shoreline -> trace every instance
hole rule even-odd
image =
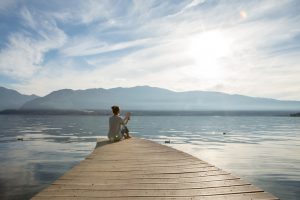
[[[124,110],[123,113],[127,112],[131,112],[133,116],[265,116],[296,117],[300,115],[297,111],[283,110],[279,110],[275,111],[271,110],[227,110],[229,111],[223,110],[199,111],[171,110],[170,111],[164,110],[158,111],[160,110],[156,110],[152,111],[147,110]],[[111,110],[51,110],[21,110],[9,109],[0,111],[0,115],[67,115],[74,116],[78,115],[79,116],[107,116],[111,115]]]

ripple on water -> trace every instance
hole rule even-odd
[[[128,125],[131,134],[182,150],[221,168],[244,178],[283,199],[295,200],[300,198],[299,194],[300,170],[300,158],[299,154],[300,140],[300,125],[299,120],[277,117],[211,117],[207,116],[198,117],[146,116],[134,116]],[[20,117],[10,117],[5,124],[1,124],[2,119],[0,115],[0,128],[1,132],[0,143],[0,179],[5,181],[5,186],[0,190],[11,191],[16,185],[20,188],[30,185],[30,191],[39,191],[41,187],[51,183],[57,176],[62,174],[81,160],[91,152],[95,146],[96,138],[107,139],[107,116],[101,117],[79,116],[52,116],[42,117],[26,116],[27,121]],[[21,190],[13,192],[17,195],[24,194],[29,191]],[[23,137],[25,141],[17,141],[16,137]],[[163,143],[170,139],[171,144]],[[223,132],[228,133],[223,136]]]

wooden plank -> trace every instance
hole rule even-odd
[[[97,179],[101,178],[102,179],[107,179],[107,178],[111,179],[120,178],[118,179],[126,178],[124,179],[133,178],[158,178],[163,179],[161,178],[167,179],[176,178],[174,179],[185,178],[202,178],[210,176],[229,175],[229,173],[221,170],[215,170],[211,171],[202,172],[188,173],[163,173],[143,174],[132,173],[120,172],[116,172],[112,173],[108,172],[99,172],[95,173],[94,171],[82,171],[79,173],[76,171],[72,171],[62,176],[61,179],[69,179],[73,177],[85,177],[89,178],[89,179],[94,177]]]
[[[262,192],[258,192],[256,193],[249,193],[239,194],[219,195],[205,196],[185,197],[155,197],[156,200],[279,200],[279,199],[273,196],[268,193]],[[56,200],[70,200],[68,199],[77,200],[94,200],[99,199],[104,200],[102,199],[107,199],[109,198],[107,197],[55,197]],[[152,197],[113,197],[108,199],[120,200],[148,200],[155,199]],[[53,198],[54,197],[44,196],[38,196],[40,197],[35,197],[32,199],[37,200],[52,200]]]
[[[199,181],[194,179],[185,180],[181,180],[179,181],[175,179],[108,179],[99,181],[95,180],[90,180],[92,181],[84,180],[80,180],[80,184],[91,184],[98,185],[96,184],[102,185],[109,184],[107,185],[118,184],[132,184],[136,183],[137,184],[156,184],[160,183],[165,184],[171,184],[194,183],[199,183]],[[74,182],[75,181],[67,180],[58,180],[52,184],[62,184],[66,185],[69,184],[73,184]],[[204,182],[208,182],[210,181],[206,181]],[[78,184],[79,183],[74,183],[76,184]]]
[[[189,173],[196,173],[212,171],[218,171],[219,169],[215,167],[194,168],[160,168],[156,170],[152,168],[153,169],[141,169],[143,168],[137,169],[125,169],[121,168],[117,169],[103,169],[95,167],[89,166],[88,167],[84,167],[81,169],[74,170],[74,172],[78,172],[79,173],[83,172],[108,173],[112,173],[116,172],[117,173],[121,173],[140,174],[158,174],[156,173],[163,174],[170,174]]]
[[[118,162],[112,163],[105,162],[101,163],[87,162],[83,162],[82,161],[81,166],[94,166],[96,167],[105,169],[106,168],[110,168],[108,169],[115,168],[139,169],[149,168],[163,168],[167,167],[178,168],[196,168],[205,166],[214,166],[207,163],[195,163],[189,162],[191,163],[185,162],[184,164],[168,163],[159,163],[153,164],[153,163],[141,165],[138,165],[134,163],[116,163]]]
[[[54,200],[52,199],[59,200],[99,200],[107,199],[120,200],[153,200],[154,198],[152,197],[58,197],[40,196],[36,196],[31,199],[36,200]],[[193,198],[189,197],[156,197],[155,196],[155,200],[190,200]]]
[[[156,197],[167,196],[171,197],[173,196],[177,197],[200,196],[216,195],[229,194],[236,194],[247,193],[262,192],[262,190],[254,186],[250,185],[244,185],[242,186],[238,186],[222,187],[214,188],[192,189],[158,190],[157,189],[141,190],[140,189],[136,190],[123,190],[121,187],[118,191],[112,190],[84,190],[86,189],[78,190],[79,189],[73,190],[51,190],[53,191],[46,190],[42,193],[38,194],[38,196],[76,196],[83,197],[87,196],[96,197],[100,196],[103,197],[124,197],[141,196],[139,197],[148,196]]]
[[[32,198],[35,199],[104,199],[108,198],[113,199],[205,199],[209,200],[214,199],[218,200],[231,199],[275,199],[277,198],[252,185],[210,164],[188,154],[151,141],[135,138],[115,143],[110,143],[106,141],[99,142],[94,150],[87,158],[57,180],[50,186]]]
[[[72,180],[64,180],[60,179],[55,181],[52,185],[61,184],[68,185],[72,184],[72,185],[76,184],[83,185],[97,185],[110,184],[108,185],[117,184],[132,184],[136,183],[141,184],[145,184],[149,183],[153,184],[157,183],[168,184],[176,184],[191,183],[208,182],[212,181],[229,180],[233,180],[237,179],[237,178],[230,175],[220,175],[216,176],[201,177],[193,178],[143,178],[132,178],[128,177],[124,178],[108,178],[106,179],[102,178],[91,180],[86,179],[80,180],[80,182]]]
[[[250,185],[244,181],[239,179],[239,180],[234,179],[232,180],[227,180],[217,181],[205,182],[189,183],[185,183],[177,184],[179,183],[169,184],[164,184],[160,183],[152,184],[154,183],[148,184],[136,184],[138,183],[132,184],[127,184],[129,183],[121,184],[117,184],[107,185],[109,184],[101,185],[67,185],[69,184],[63,185],[54,185],[51,187],[45,190],[45,191],[60,190],[93,190],[121,190],[119,189],[126,190],[141,190],[139,189],[148,190],[158,190],[191,189],[209,188],[224,187],[233,186]]]
[[[71,181],[92,182],[98,182],[110,180],[130,180],[137,181],[143,179],[146,181],[149,181],[149,179],[156,179],[157,182],[159,178],[160,179],[165,179],[166,181],[170,181],[170,179],[176,179],[172,181],[183,182],[196,182],[201,181],[210,180],[221,175],[230,175],[226,172],[222,171],[212,171],[210,172],[195,173],[173,174],[135,174],[133,175],[124,173],[122,174],[114,172],[115,173],[107,173],[106,172],[105,177],[103,177],[104,173],[99,173],[99,176],[77,176],[71,177],[65,176],[60,178],[59,180],[64,181],[66,182],[70,180]],[[110,174],[115,174],[111,177]],[[165,180],[160,180],[163,181]]]
[[[255,192],[257,193],[252,193],[234,194],[227,194],[207,196],[196,196],[191,199],[196,200],[279,200],[279,199],[268,193],[264,192]]]

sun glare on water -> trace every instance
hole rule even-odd
[[[194,63],[192,67],[193,73],[207,79],[221,78],[224,72],[224,69],[222,69],[222,64],[219,60],[230,55],[231,51],[230,46],[230,39],[226,38],[220,31],[210,31],[208,32],[203,32],[203,33],[190,36],[188,40],[187,51],[187,55]]]

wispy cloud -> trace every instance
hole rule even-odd
[[[42,66],[44,59],[44,54],[50,50],[58,48],[62,46],[65,41],[67,37],[62,30],[59,29],[53,21],[44,18],[38,14],[32,15],[30,11],[26,8],[21,9],[21,16],[20,16],[23,21],[23,26],[28,27],[27,31],[23,30],[17,33],[12,33],[9,37],[5,48],[1,49],[0,56],[0,67],[1,73],[18,78],[26,78],[30,77],[36,73]]]
[[[0,3],[0,13],[7,13],[7,10],[14,9],[12,8],[16,7],[17,2],[14,0],[1,0]]]
[[[85,39],[83,40],[74,42],[72,45],[69,45],[65,48],[61,50],[61,53],[67,56],[87,56],[101,54],[103,53],[115,51],[122,50],[134,47],[137,47],[145,45],[149,43],[150,39],[143,39],[131,41],[124,42],[113,44],[109,44],[105,42],[101,41],[97,41],[96,39]]]

